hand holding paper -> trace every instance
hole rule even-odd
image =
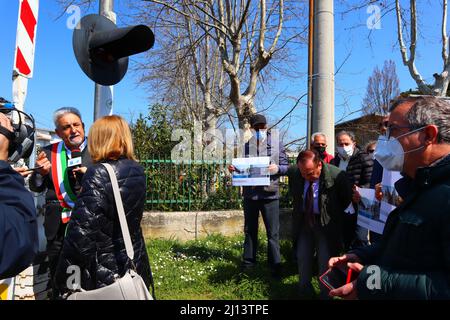
[[[274,175],[278,173],[279,169],[279,167],[275,164],[270,164],[268,168],[269,171],[271,175]]]

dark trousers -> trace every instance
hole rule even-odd
[[[304,294],[313,294],[313,288],[311,282],[313,276],[314,258],[314,253],[317,253],[319,277],[328,269],[328,262],[331,257],[338,256],[339,254],[341,240],[337,237],[335,239],[327,233],[325,228],[320,225],[319,220],[320,215],[316,215],[314,228],[304,223],[300,226],[297,241],[297,260],[299,275],[299,281],[300,291]],[[321,298],[328,298],[328,290],[321,282],[320,284]]]
[[[66,224],[60,223],[57,233],[55,238],[47,241],[47,253],[49,261],[50,279],[50,285],[52,292],[51,299],[59,299],[60,293],[55,283],[55,279],[54,278],[59,260],[63,244],[63,240],[64,240],[67,223]]]
[[[357,224],[357,217],[358,217],[357,213],[351,214],[344,213],[343,228],[344,249],[346,252],[352,249],[369,245],[368,237],[368,233],[369,233],[368,229],[361,227]]]
[[[244,198],[244,231],[245,235],[243,261],[244,265],[252,265],[256,263],[256,259],[258,240],[258,221],[259,213],[260,211],[265,225],[268,242],[268,261],[271,266],[277,265],[281,262],[279,242],[279,200],[253,200]]]
[[[382,235],[371,231],[369,231],[370,244],[373,244],[381,239]]]

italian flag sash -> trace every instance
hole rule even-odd
[[[70,186],[69,181],[67,170],[67,160],[66,152],[63,141],[52,145],[51,161],[52,165],[52,178],[57,198],[59,200],[60,204],[63,209],[62,214],[62,222],[67,223],[70,219],[72,209],[76,200],[76,197]]]

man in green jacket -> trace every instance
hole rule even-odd
[[[289,169],[289,183],[290,191],[293,197],[294,231],[296,238],[296,251],[300,281],[300,293],[304,296],[311,296],[313,292],[311,281],[313,270],[314,251],[317,251],[319,270],[320,274],[326,271],[330,257],[338,254],[342,249],[343,242],[341,227],[344,209],[350,205],[352,194],[351,185],[344,171],[321,161],[319,153],[314,150],[307,150],[299,153],[297,160],[297,166]],[[328,291],[321,286],[321,297],[327,298]]]
[[[350,268],[360,273],[358,279],[330,292],[330,295],[351,299],[450,299],[450,103],[446,100],[428,96],[397,98],[391,106],[388,127],[385,138],[379,139],[375,156],[385,169],[401,171],[409,181],[410,188],[404,200],[389,216],[380,240],[371,246],[352,251],[343,256],[330,259],[329,266],[346,262]]]

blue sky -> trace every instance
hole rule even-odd
[[[83,73],[76,62],[72,49],[72,30],[67,27],[66,22],[70,15],[62,13],[62,9],[53,0],[41,0],[37,33],[34,76],[29,82],[25,111],[30,113],[36,118],[38,128],[53,128],[52,113],[58,107],[70,105],[79,108],[88,127],[92,124],[94,85]],[[368,78],[376,65],[381,66],[386,58],[396,61],[401,91],[416,87],[407,70],[402,64],[400,53],[396,44],[396,24],[395,17],[392,12],[381,19],[381,30],[372,30],[370,43],[368,39],[369,31],[365,24],[370,15],[364,8],[343,17],[338,13],[343,11],[337,4],[335,10],[335,64],[337,69],[350,53],[350,57],[336,76],[336,121],[345,114],[359,109],[364,96]],[[418,40],[417,67],[425,79],[431,82],[433,73],[442,71],[440,40],[440,11],[436,0],[418,8],[422,30],[421,36]],[[18,0],[0,0],[0,12],[3,20],[0,35],[2,49],[0,53],[0,96],[11,99],[11,75],[12,71],[17,22]],[[150,100],[147,92],[136,84],[136,77],[132,72],[128,72],[124,79],[115,88],[114,113],[122,115],[130,121],[137,118],[140,112],[145,114]],[[274,89],[265,94],[268,98],[256,108],[264,109],[278,92],[283,92],[287,95],[297,97],[306,92],[306,77],[294,81],[280,79]],[[306,114],[304,107],[300,105],[292,116],[289,137],[294,139],[304,135]],[[294,104],[293,100],[281,98],[269,112],[269,118],[275,120],[283,116]],[[303,46],[292,50],[298,57],[298,69],[306,72],[307,47]],[[115,10],[120,20],[120,13],[125,11],[125,0],[115,0]],[[98,11],[96,6],[88,12],[83,11],[82,15]],[[359,115],[356,113],[345,119],[353,118]],[[357,25],[364,25],[357,28],[350,28]],[[341,105],[347,101],[347,108]]]
[[[24,110],[30,113],[35,117],[38,127],[53,129],[52,112],[59,107],[69,105],[79,108],[88,128],[92,124],[93,115],[94,83],[82,72],[77,63],[72,48],[72,30],[67,27],[66,22],[70,15],[65,13],[58,19],[63,10],[53,0],[41,0],[40,4],[35,53],[34,72],[33,78],[28,82],[28,92]],[[12,84],[11,77],[14,58],[18,9],[18,0],[0,0],[0,11],[2,18],[2,24],[0,36],[2,47],[0,54],[0,95],[9,100],[12,98]],[[135,79],[132,73],[128,72],[123,80],[114,88],[115,92],[114,113],[119,114],[129,119],[138,117],[139,112],[147,113],[147,95],[142,89],[137,88]],[[83,11],[82,15],[89,13],[96,13],[94,9],[89,12]],[[121,11],[120,0],[116,9]]]

